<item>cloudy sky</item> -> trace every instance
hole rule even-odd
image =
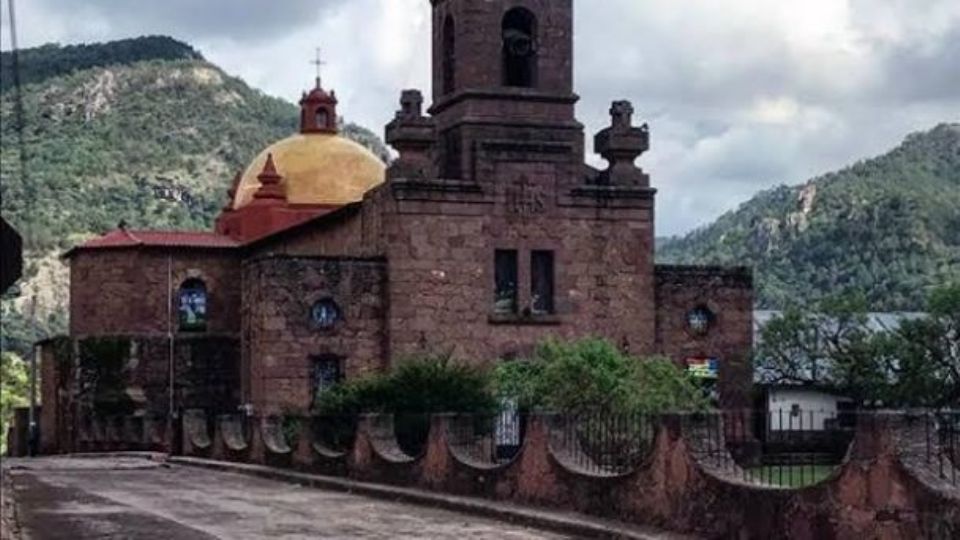
[[[939,122],[960,120],[960,0],[576,0],[576,76],[580,118],[587,126],[589,138],[607,123],[610,100],[625,98],[633,101],[641,119],[651,125],[654,149],[640,161],[659,189],[658,234],[678,234],[708,222],[765,188],[782,183],[795,183],[894,147],[909,132],[931,128]],[[21,46],[98,41],[148,34],[166,34],[190,42],[210,60],[263,91],[293,101],[312,80],[311,58],[318,45],[326,56],[325,83],[337,90],[343,115],[378,132],[391,117],[401,88],[421,88],[429,94],[429,1],[418,0],[17,0]],[[4,0],[3,48],[9,47]]]

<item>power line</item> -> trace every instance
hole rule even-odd
[[[24,216],[31,216],[34,196],[31,184],[28,179],[27,154],[25,136],[25,111],[23,101],[18,42],[17,38],[15,0],[8,0],[9,25],[11,45],[12,68],[14,84],[14,106],[15,128],[17,135],[21,184],[22,182],[25,198]]]

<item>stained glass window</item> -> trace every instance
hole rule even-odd
[[[315,399],[341,382],[342,378],[341,359],[335,356],[321,356],[313,358],[313,373],[312,375],[314,387],[313,395]]]
[[[687,325],[690,332],[696,335],[701,336],[706,335],[709,331],[713,323],[714,315],[707,307],[700,306],[687,313]]]
[[[200,280],[194,278],[183,283],[179,291],[179,304],[178,308],[179,318],[179,326],[181,331],[202,331],[206,330],[207,318],[207,292],[205,284]]]
[[[311,320],[315,327],[322,329],[332,329],[342,318],[342,314],[340,308],[333,300],[328,298],[320,300],[314,304],[311,310]]]

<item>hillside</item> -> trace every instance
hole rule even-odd
[[[684,237],[661,242],[658,253],[659,262],[691,263],[750,264],[756,267],[759,307],[776,309],[792,301],[808,301],[843,290],[863,291],[874,311],[919,310],[930,287],[947,282],[960,282],[960,124],[943,124],[929,131],[908,136],[902,144],[887,154],[811,180],[802,186],[781,186],[761,193],[711,224]]]
[[[10,52],[0,55],[0,137],[0,193],[3,216],[19,229],[29,250],[25,268],[27,280],[3,301],[3,349],[22,351],[32,335],[62,330],[65,319],[65,268],[56,255],[83,239],[110,230],[123,220],[133,228],[209,229],[234,175],[265,146],[296,131],[299,109],[289,102],[264,95],[207,61],[189,46],[169,38],[147,37],[101,44],[63,47],[52,45],[20,51],[28,155],[25,182],[17,152]],[[348,123],[343,132],[386,159],[386,148],[372,132]],[[40,322],[36,331],[26,318]]]

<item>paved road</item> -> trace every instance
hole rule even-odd
[[[556,539],[562,536],[457,513],[307,488],[235,474],[164,465],[137,458],[88,459],[70,458],[47,458],[25,462],[9,461],[21,523],[32,540],[128,539],[132,540],[283,539],[315,538],[509,540]]]

